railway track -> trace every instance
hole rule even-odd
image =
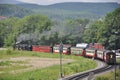
[[[115,67],[112,65],[108,65],[104,63],[104,65],[102,67],[92,70],[87,71],[82,73],[80,73],[66,77],[61,80],[85,80],[83,78],[89,77],[88,78],[87,80],[91,80],[93,78],[94,74],[97,74],[111,69]]]

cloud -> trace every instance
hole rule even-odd
[[[19,1],[28,3],[32,3],[45,5],[57,3],[64,2],[116,2],[120,3],[120,0],[17,0]]]

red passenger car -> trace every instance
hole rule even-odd
[[[84,51],[86,51],[82,48],[78,47],[71,47],[71,54],[79,56],[84,56]]]
[[[105,60],[104,59],[105,50],[97,50],[97,58],[101,60]]]
[[[64,43],[63,48],[63,49],[62,53],[65,54],[70,54],[70,49],[71,45],[65,45]],[[55,53],[59,53],[60,45],[55,45],[53,48],[53,52]]]
[[[86,57],[97,58],[97,50],[93,49],[86,49],[85,57],[86,55]]]
[[[41,52],[48,52],[46,53],[52,52],[52,47],[50,46],[43,46],[37,45],[33,45],[32,47],[32,51]]]

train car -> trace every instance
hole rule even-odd
[[[96,58],[97,58],[97,50],[93,49],[86,48],[88,49],[84,50],[87,51],[85,53],[85,57]]]
[[[71,47],[71,54],[79,56],[83,56],[84,54],[85,49],[78,47]]]
[[[27,44],[14,44],[13,47],[14,50],[21,50],[32,51],[32,46]]]
[[[114,64],[116,60],[116,54],[112,51],[106,51],[104,54],[104,61],[108,64]]]
[[[90,43],[89,46],[89,48],[100,49],[104,49],[105,47],[100,43]]]
[[[70,50],[71,46],[72,45],[63,45],[63,49],[62,53],[65,54],[70,54],[71,50],[70,52],[71,48]],[[53,52],[56,53],[61,53],[59,52],[60,46],[61,45],[55,45],[53,48]]]
[[[104,56],[105,50],[97,50],[97,59],[103,60],[104,62]]]
[[[53,53],[59,53],[59,46],[54,46],[53,49]]]
[[[32,51],[39,52],[44,52],[49,53],[53,52],[53,48],[50,46],[44,46],[36,45],[32,45]]]

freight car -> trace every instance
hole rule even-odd
[[[51,46],[44,46],[36,45],[32,45],[32,51],[38,52],[42,52],[51,53],[53,52],[53,47]]]

